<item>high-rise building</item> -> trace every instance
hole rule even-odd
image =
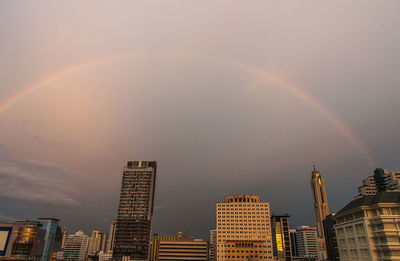
[[[65,227],[62,229],[62,237],[61,248],[64,249],[65,243],[67,236],[67,231]]]
[[[74,234],[69,235],[65,243],[64,251],[63,256],[63,260],[68,261],[82,261],[86,260],[86,256],[88,245],[88,243],[89,237],[82,232],[83,231],[79,231]]]
[[[400,218],[400,192],[387,191],[385,192],[380,192],[376,195],[363,197],[353,200],[337,213],[334,217],[336,221],[335,227],[340,257],[340,261],[367,260],[377,260],[381,261],[392,260],[400,260],[400,242],[399,238],[400,232],[400,228],[399,224]]]
[[[328,260],[333,261],[338,261],[340,260],[337,243],[336,233],[334,227],[336,223],[335,219],[334,218],[335,213],[332,213],[325,218],[323,222],[325,239],[326,246],[328,258]]]
[[[273,244],[273,252],[274,256],[280,259],[284,260],[291,261],[291,245],[289,227],[289,215],[285,214],[286,215],[277,215],[273,214],[271,217],[272,242]]]
[[[147,260],[149,256],[150,239],[151,233],[155,186],[157,165],[155,161],[129,161],[123,171],[120,201],[119,205],[114,244],[113,253],[113,260],[129,259],[134,260]]]
[[[176,236],[166,236],[154,235],[152,242],[152,251],[151,260],[154,261],[180,261],[178,260],[187,261],[195,260],[200,261],[208,261],[208,253],[209,249],[208,246],[208,242],[200,239],[195,239],[192,237],[187,236],[183,236],[181,232]]]
[[[106,240],[106,235],[105,233],[101,233],[99,229],[95,229],[92,231],[92,235],[89,239],[88,248],[88,255],[93,256],[93,255],[97,255],[100,252],[104,252],[105,248]]]
[[[323,221],[329,213],[329,211],[324,181],[319,171],[315,169],[315,165],[312,172],[311,179],[311,183],[314,205],[315,215],[316,219],[317,237],[319,255],[319,259],[322,260],[326,259],[327,255],[323,226]]]
[[[224,197],[224,202],[216,203],[217,221],[217,261],[224,261],[237,260],[235,261],[273,259],[269,204],[268,202],[260,202],[259,197],[254,195],[233,195]]]
[[[363,179],[363,185],[357,188],[359,194],[355,197],[356,199],[362,197],[371,195],[375,195],[379,192],[387,191],[400,190],[400,172],[389,172],[388,170],[380,168],[376,168],[374,171],[374,175]]]
[[[52,257],[55,253],[56,252],[61,250],[62,240],[62,231],[58,224],[60,220],[53,218],[39,218],[38,221],[40,222],[41,228],[45,230],[46,231],[45,238],[45,243],[42,258],[41,256],[41,261],[48,261],[52,259]]]
[[[210,231],[209,248],[209,260],[212,261],[217,261],[216,258],[216,253],[217,247],[216,249],[217,243],[216,229],[211,229]]]
[[[319,258],[319,253],[317,243],[317,234],[316,229],[315,227],[301,226],[297,228],[296,229],[296,234],[297,246],[298,256],[304,258]]]
[[[106,248],[106,252],[109,253],[113,251],[115,237],[116,225],[117,221],[115,220],[114,219],[111,225],[110,224],[109,236],[107,242]]]

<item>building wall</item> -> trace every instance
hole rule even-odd
[[[319,256],[317,242],[317,235],[316,228],[312,227],[305,226],[301,226],[297,228],[296,229],[296,236],[297,244],[298,256],[301,257],[314,258],[318,258]]]
[[[335,217],[337,222],[335,226],[340,256],[340,260],[344,261],[363,260],[377,260],[381,261],[392,260],[400,260],[400,242],[399,238],[400,232],[400,203],[383,203],[372,206],[363,206],[344,213]]]
[[[191,260],[206,261],[208,260],[208,242],[201,240],[187,240],[165,241],[161,240],[159,243],[157,258],[157,261],[179,260],[183,260],[187,261]]]
[[[289,215],[273,215],[271,218],[272,241],[273,245],[273,253],[275,257],[290,261],[291,259],[291,244],[289,228]]]
[[[224,202],[216,204],[217,220],[217,261],[240,260],[258,260],[273,259],[270,219],[269,203],[265,202],[260,202],[258,196],[250,195],[236,195],[225,197]]]
[[[83,261],[86,259],[86,255],[88,247],[88,243],[89,237],[82,232],[83,231],[79,231],[74,234],[70,235],[69,235],[65,243],[63,258],[64,260],[77,261]]]
[[[148,259],[149,255],[150,241],[154,200],[154,196],[156,173],[156,169],[157,165],[155,161],[130,161],[124,169],[121,189],[121,193],[118,214],[113,252],[113,259],[120,260],[124,257],[129,257],[132,259]]]
[[[211,231],[210,229],[209,253],[209,260],[212,261],[218,261],[216,260],[217,242],[217,233],[216,229],[212,229]]]

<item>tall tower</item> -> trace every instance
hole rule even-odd
[[[323,220],[329,215],[329,211],[324,180],[323,180],[319,171],[315,169],[315,165],[312,173],[311,180],[311,184],[313,196],[315,214],[316,218],[317,238],[318,247],[320,259],[324,259],[327,258],[327,253],[325,243],[324,231],[323,226]]]
[[[155,161],[129,161],[123,171],[123,175],[120,200],[117,219],[113,252],[113,260],[120,260],[124,259],[137,260],[147,260],[149,255],[150,240],[154,200],[154,196],[157,164]]]

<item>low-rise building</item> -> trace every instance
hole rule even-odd
[[[371,196],[367,196],[353,200],[337,213],[334,217],[336,221],[335,229],[341,261],[364,260],[377,260],[381,261],[400,260],[400,242],[399,238],[400,232],[400,192],[396,191],[388,191],[384,192],[380,192],[376,195]]]

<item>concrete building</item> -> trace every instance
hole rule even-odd
[[[151,260],[158,261],[175,261],[180,260],[189,261],[193,260],[202,261],[208,261],[208,253],[209,249],[208,246],[208,242],[200,239],[196,239],[187,236],[183,236],[181,232],[176,236],[161,236],[157,235],[153,236],[152,245],[152,256]]]
[[[326,194],[326,190],[325,186],[324,181],[319,171],[315,169],[315,165],[312,172],[311,179],[311,185],[313,197],[315,215],[316,219],[317,238],[319,259],[323,260],[327,258],[327,254],[323,226],[323,221],[329,213],[328,203]]]
[[[95,256],[100,252],[104,252],[106,243],[106,235],[105,233],[101,233],[99,229],[94,229],[90,238],[89,237],[88,250],[88,255],[91,256]]]
[[[110,224],[109,236],[107,241],[106,250],[105,252],[110,253],[113,251],[115,237],[116,225],[117,221],[115,220],[114,219],[111,225]]]
[[[147,260],[149,256],[150,240],[151,233],[155,186],[157,165],[155,161],[129,161],[123,171],[123,175],[118,213],[113,252],[113,259],[118,261],[123,259],[140,260]]]
[[[273,259],[269,203],[267,202],[260,202],[259,197],[254,195],[234,195],[225,197],[223,202],[216,204],[217,220],[217,261],[224,261],[237,260],[235,261]]]
[[[371,196],[367,196],[353,200],[342,209],[334,216],[336,223],[335,227],[341,261],[358,260],[376,260],[381,261],[396,260],[400,260],[400,242],[399,238],[400,232],[400,192],[388,191],[384,192],[380,192],[376,195]]]
[[[271,229],[272,233],[273,253],[274,257],[284,260],[291,261],[291,244],[289,226],[289,215],[285,214],[286,215],[275,215],[275,214],[271,216]]]
[[[65,244],[63,256],[63,260],[80,261],[82,261],[86,260],[87,256],[87,252],[88,244],[89,237],[82,232],[83,231],[79,231],[74,234],[68,236],[66,241]]]
[[[315,227],[301,226],[297,228],[296,229],[296,237],[297,245],[298,257],[305,258],[319,258],[319,252],[317,242],[317,231]]]
[[[363,180],[363,185],[358,188],[358,194],[355,198],[359,198],[364,196],[375,195],[379,192],[385,191],[400,190],[400,172],[389,172],[388,170],[380,168],[376,168],[374,171],[374,175],[368,177]]]
[[[216,257],[217,245],[217,240],[216,229],[211,229],[210,231],[209,248],[209,260],[212,261],[217,261]]]

